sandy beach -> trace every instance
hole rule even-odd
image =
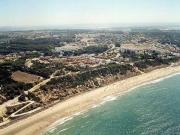
[[[113,96],[119,94],[124,94],[134,89],[130,89],[140,85],[148,82],[154,80],[165,77],[166,76],[180,72],[180,66],[177,66],[173,67],[168,67],[159,69],[146,73],[120,81],[111,84],[94,90],[71,98],[67,100],[57,104],[47,109],[29,117],[21,120],[3,129],[0,129],[0,135],[38,135],[40,134],[53,123],[59,119],[70,116],[76,113],[86,109],[90,108],[94,105],[99,103],[102,102],[103,98],[107,97],[108,96]]]

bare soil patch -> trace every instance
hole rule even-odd
[[[41,79],[42,81],[42,77],[35,75],[24,72],[19,71],[15,71],[17,72],[12,73],[11,78],[15,81],[20,82],[27,83],[31,84],[39,82]]]

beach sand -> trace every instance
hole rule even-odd
[[[0,135],[36,135],[40,134],[47,128],[52,124],[59,119],[70,116],[81,111],[92,107],[92,106],[102,102],[103,99],[108,96],[112,96],[120,94],[124,94],[129,91],[134,90],[132,88],[157,79],[162,78],[166,76],[180,72],[180,66],[177,66],[173,67],[168,67],[159,69],[133,77],[120,81],[111,84],[91,91],[82,94],[71,98],[65,101],[59,103],[45,110],[33,115],[29,117],[16,122],[9,126],[2,129],[0,129]]]

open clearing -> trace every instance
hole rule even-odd
[[[42,77],[35,75],[23,72],[19,71],[15,71],[17,72],[12,73],[11,78],[15,81],[19,82],[28,83],[30,84],[31,82],[31,84],[34,83],[35,83],[41,80],[42,78]]]

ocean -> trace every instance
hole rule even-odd
[[[59,120],[51,126],[42,135],[180,135],[180,74],[176,74],[176,75],[153,81],[145,85],[136,88],[132,91],[122,96],[112,97],[108,97],[103,100],[101,104],[95,105],[90,109],[85,111],[80,112],[70,117],[65,118]]]

